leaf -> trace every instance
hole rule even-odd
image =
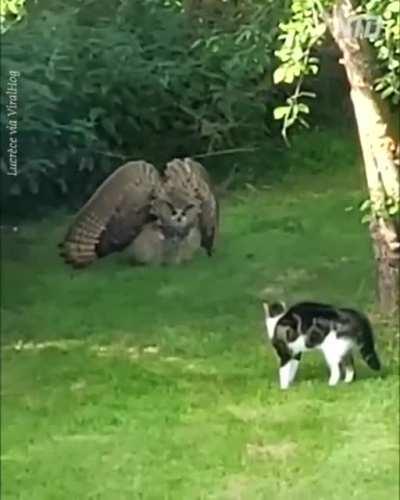
[[[286,69],[284,66],[280,66],[274,71],[273,76],[273,80],[275,84],[278,84],[285,81],[286,73]]]
[[[388,208],[388,213],[392,216],[393,216],[399,213],[399,207],[395,205],[392,206]]]
[[[381,92],[381,96],[384,100],[385,99],[393,94],[394,94],[395,90],[393,87],[389,86],[386,89]]]
[[[6,2],[6,8],[8,8],[9,12],[10,12],[15,15],[18,15],[23,6],[24,1],[14,0],[8,0],[10,1]]]
[[[305,114],[309,114],[310,112],[309,106],[304,103],[299,103],[298,106],[298,111]]]
[[[295,79],[301,72],[301,67],[299,64],[295,64],[291,66],[286,68],[285,78],[285,82],[289,84],[293,83]]]
[[[372,218],[370,214],[368,214],[364,215],[361,219],[361,223],[363,224],[367,224],[371,222]]]
[[[321,23],[317,26],[316,26],[313,33],[316,38],[318,38],[322,37],[325,33],[327,28],[325,23]]]
[[[386,8],[387,11],[394,13],[400,13],[400,2],[397,0],[390,2],[390,3]]]
[[[292,51],[291,58],[292,56],[292,60],[297,61],[301,61],[305,55],[305,53],[302,48],[301,46],[296,46]]]
[[[280,120],[284,118],[290,111],[290,106],[281,106],[274,109],[273,114],[275,120]]]
[[[371,209],[372,203],[370,199],[366,199],[368,200],[364,200],[360,206],[359,210],[362,211],[360,212],[366,211]]]

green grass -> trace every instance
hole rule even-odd
[[[150,269],[129,267],[122,253],[76,273],[64,267],[56,255],[56,244],[65,230],[66,219],[60,216],[38,223],[21,226],[20,232],[3,237],[2,288],[2,497],[6,500],[122,499],[165,500],[385,499],[398,497],[398,365],[394,355],[393,333],[374,312],[374,269],[367,231],[359,222],[358,204],[363,197],[355,165],[345,165],[336,174],[311,171],[302,177],[290,175],[284,181],[257,191],[238,192],[225,202],[219,251],[212,260],[202,256],[182,267]],[[283,298],[287,300],[316,299],[361,307],[370,313],[376,327],[379,350],[386,369],[377,377],[358,359],[359,378],[353,385],[328,388],[326,367],[320,355],[306,355],[294,387],[284,393],[278,389],[276,360],[264,337],[261,297]],[[340,150],[332,160],[340,164]]]

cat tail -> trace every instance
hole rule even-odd
[[[361,339],[359,347],[361,356],[368,366],[372,369],[377,371],[381,369],[381,363],[375,349],[374,337],[372,327],[369,321],[365,316],[360,317],[361,323],[362,332]]]

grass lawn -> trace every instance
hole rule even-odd
[[[290,175],[282,182],[254,191],[237,192],[225,201],[219,250],[212,260],[202,256],[180,268],[131,268],[122,253],[79,272],[68,270],[57,257],[56,244],[65,230],[66,218],[58,215],[39,223],[22,225],[18,233],[4,235],[2,262],[2,500],[132,499],[155,500],[313,500],[374,500],[398,498],[399,470],[398,437],[398,369],[392,330],[375,314],[373,263],[366,226],[360,225],[357,207],[362,197],[356,166],[350,165],[334,174]],[[277,362],[265,339],[260,297],[321,300],[361,307],[370,313],[376,329],[378,348],[386,369],[376,377],[357,356],[358,380],[353,384],[329,388],[327,371],[321,356],[312,353],[304,358],[296,383],[288,392],[278,390]]]

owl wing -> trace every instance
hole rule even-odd
[[[154,166],[143,161],[132,161],[121,166],[107,178],[78,213],[68,230],[63,242],[59,244],[60,254],[66,262],[74,267],[85,267],[97,259],[124,248],[138,235],[142,228],[151,218],[151,211],[152,201],[161,184],[159,174]]]
[[[216,241],[219,222],[219,210],[218,201],[212,186],[212,184],[206,169],[199,163],[189,158],[183,159],[175,159],[168,163],[165,172],[165,186],[167,191],[172,188],[181,190],[192,201],[199,204],[199,227],[201,235],[201,245],[211,257]]]

